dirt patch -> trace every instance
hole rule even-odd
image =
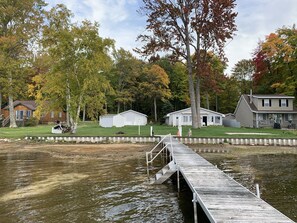
[[[36,152],[41,152],[48,153],[53,156],[63,158],[77,158],[100,159],[127,159],[145,157],[145,152],[151,150],[155,144],[130,144],[126,143],[122,144],[51,144],[41,143],[39,144],[20,141],[18,142],[0,142],[0,153],[13,153]]]

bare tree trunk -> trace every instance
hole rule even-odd
[[[191,104],[192,122],[192,128],[197,128],[199,127],[199,123],[197,111],[196,97],[194,83],[193,72],[193,68],[191,56],[190,44],[189,35],[188,24],[185,23],[185,35],[186,51],[187,57],[186,55],[187,61],[188,80],[189,86],[189,91]]]
[[[80,95],[77,108],[75,118],[74,116],[73,122],[71,126],[71,133],[74,134],[76,133],[79,119],[80,111],[81,109],[82,95]]]
[[[197,128],[201,128],[201,117],[200,106],[201,108],[200,104],[201,100],[200,96],[201,98],[200,91],[200,79],[198,75],[197,74],[196,87],[196,106],[197,106],[196,108],[197,120],[198,118],[197,123]]]
[[[120,112],[120,102],[118,102],[117,107],[117,114],[121,113]]]
[[[67,126],[71,126],[71,122],[70,118],[71,120],[70,111],[71,107],[70,102],[71,97],[70,94],[70,90],[69,81],[67,78],[66,83],[66,124]]]
[[[10,94],[8,98],[9,100],[9,110],[10,124],[10,128],[15,128],[17,127],[15,115],[15,112],[13,104],[13,98]]]
[[[86,105],[84,105],[83,110],[83,122],[85,122],[86,110]]]

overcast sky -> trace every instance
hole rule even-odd
[[[226,56],[229,60],[227,72],[229,74],[235,63],[242,59],[251,59],[254,50],[260,40],[264,40],[265,36],[284,26],[290,27],[294,24],[297,24],[297,0],[236,0],[237,5],[235,10],[239,13],[236,19],[237,31],[232,41],[229,41],[225,49]],[[86,19],[99,22],[100,26],[100,36],[105,38],[108,37],[115,40],[117,49],[121,47],[130,51],[142,43],[136,42],[136,37],[145,31],[146,18],[141,16],[136,12],[142,3],[142,0],[45,0],[51,7],[59,3],[65,4],[72,12],[75,15],[74,20],[80,21]]]

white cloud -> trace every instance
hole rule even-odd
[[[297,0],[236,0],[237,5],[236,10],[238,13],[236,20],[238,30],[234,38],[225,48],[226,55],[229,60],[228,74],[236,62],[242,59],[248,59],[252,58],[252,54],[256,47],[259,40],[264,40],[265,36],[284,26],[291,26],[297,22]],[[146,18],[141,16],[136,12],[140,7],[142,0],[48,0],[51,6],[60,3],[65,4],[75,15],[75,20],[79,21],[86,19],[99,22],[100,26],[100,36],[104,37],[108,37],[116,40],[116,48],[122,47],[127,50],[131,50],[142,43],[136,42],[136,37],[145,31],[145,22]]]
[[[235,63],[242,59],[252,59],[252,54],[256,48],[259,41],[261,40],[265,40],[265,37],[271,33],[284,26],[291,26],[297,22],[296,12],[297,10],[297,0],[248,0],[250,1],[242,0],[238,0],[236,9],[238,13],[236,21],[238,30],[236,33],[237,34],[232,41],[228,45],[225,50],[227,56],[229,60],[229,66],[227,70],[229,74]]]
[[[141,17],[137,12],[140,6],[140,0],[58,0],[48,0],[51,7],[58,3],[65,4],[75,15],[74,21],[81,21],[87,19],[93,22],[99,22],[100,26],[99,32],[102,37],[115,39],[117,48],[121,47],[127,50],[131,50],[140,44],[135,42],[138,35],[144,31],[145,27],[145,18]]]

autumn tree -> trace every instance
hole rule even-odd
[[[236,30],[235,21],[236,13],[232,12],[235,6],[235,0],[205,0],[201,1],[187,0],[172,1],[170,0],[143,0],[144,6],[139,10],[148,17],[146,29],[150,34],[139,35],[138,39],[146,44],[140,49],[136,50],[143,55],[153,55],[157,52],[164,51],[170,52],[174,58],[186,63],[188,78],[188,84],[191,104],[192,120],[192,124],[193,128],[198,128],[201,126],[200,113],[200,70],[204,62],[205,57],[200,55],[201,51],[207,52],[210,50],[217,51],[219,55],[222,55],[225,41],[232,37],[232,33]],[[192,59],[192,55],[196,55],[196,64],[199,66],[194,74],[194,68]]]
[[[297,96],[297,76],[296,72],[297,66],[297,31],[294,25],[292,28],[282,27],[284,28],[279,29],[274,33],[269,34],[263,42],[260,42],[257,49],[254,57],[254,61],[256,66],[256,71],[253,77],[258,92],[263,93],[277,93],[282,94],[293,95]]]
[[[186,68],[183,63],[179,62],[176,62],[172,61],[167,56],[162,58],[161,58],[154,63],[156,64],[163,68],[168,75],[170,82],[169,86],[171,94],[171,99],[170,97],[169,101],[172,105],[174,110],[175,110],[179,110],[184,108],[185,106],[190,104],[188,89],[187,80],[187,72]],[[171,113],[173,110],[170,110]]]
[[[237,80],[235,77],[231,76],[232,77],[225,76],[223,80],[221,82],[222,86],[222,90],[220,94],[218,96],[219,100],[218,101],[219,111],[224,114],[231,113],[233,114],[237,105],[239,99],[241,94],[241,90]]]
[[[232,70],[232,76],[237,79],[240,84],[241,92],[243,94],[247,94],[252,87],[252,78],[255,71],[255,67],[254,62],[250,59],[243,59],[236,63],[233,69]]]
[[[163,101],[170,98],[171,97],[171,93],[169,89],[169,82],[170,82],[167,74],[164,69],[157,65],[152,65],[144,68],[142,76],[142,80],[139,85],[139,90],[141,95],[143,95],[143,98],[147,98],[152,100],[154,109],[154,117],[156,123],[158,121],[157,110],[157,100],[163,100]]]
[[[19,93],[23,93],[26,88],[26,76],[30,73],[29,69],[33,56],[33,52],[35,41],[39,35],[41,24],[42,26],[45,2],[41,0],[12,0],[8,1],[1,1],[0,4],[0,86],[1,92],[7,96],[8,98],[10,118],[10,127],[17,127],[16,122],[13,104],[14,98],[19,97]]]
[[[84,21],[80,24],[74,24],[70,22],[71,12],[63,5],[58,5],[51,9],[47,15],[47,24],[44,28],[44,37],[43,46],[47,53],[51,58],[52,63],[51,68],[41,79],[44,83],[40,86],[38,94],[42,94],[41,104],[50,102],[52,106],[66,107],[68,117],[68,123],[71,128],[72,133],[76,132],[79,116],[82,109],[86,104],[88,107],[88,115],[92,118],[97,118],[99,113],[103,111],[107,94],[111,89],[109,82],[106,77],[105,73],[111,68],[111,61],[109,53],[113,45],[113,41],[109,39],[104,39],[99,36],[98,28],[98,24],[93,24],[88,21]]]
[[[224,72],[226,65],[218,56],[211,52],[207,52],[204,59],[203,68],[200,73],[202,98],[206,99],[205,100],[205,108],[210,109],[210,102],[212,97],[215,103],[213,104],[214,110],[218,111],[218,99],[217,95],[221,93],[222,89],[221,84],[223,80],[224,76]],[[204,52],[200,55],[204,56]]]
[[[138,78],[142,70],[143,62],[134,57],[130,52],[125,50],[121,48],[121,49],[114,51],[113,56],[114,60],[114,64],[111,73],[111,77],[110,77],[112,85],[115,91],[114,101],[116,102],[117,106],[117,113],[121,112],[121,105],[125,109],[126,105],[131,105],[135,101],[138,87]]]

